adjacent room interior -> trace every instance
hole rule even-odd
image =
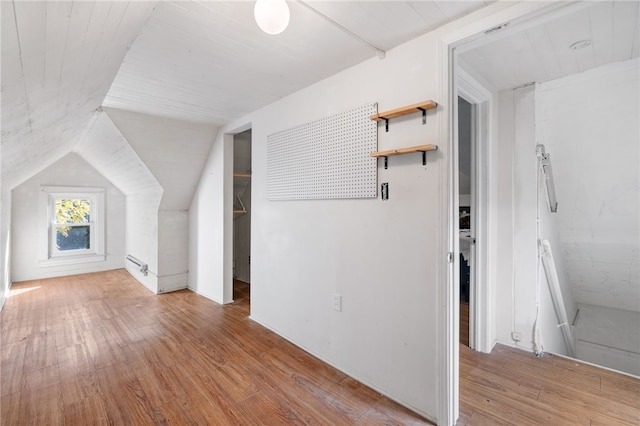
[[[640,374],[640,337],[636,331],[640,320],[640,262],[638,255],[640,204],[638,166],[638,60],[629,57],[634,48],[634,38],[624,39],[620,33],[611,46],[599,42],[596,35],[615,30],[623,33],[637,9],[633,3],[588,3],[567,13],[535,20],[523,28],[503,28],[463,49],[458,58],[460,68],[492,93],[500,111],[496,130],[499,139],[514,140],[511,168],[497,172],[496,179],[511,186],[513,209],[506,223],[514,228],[498,230],[493,238],[511,238],[514,261],[513,266],[500,261],[497,267],[515,275],[514,298],[519,309],[502,317],[510,326],[510,334],[497,338],[531,350],[565,355],[635,375]],[[468,104],[459,102],[460,207],[467,206],[464,167],[470,159],[463,157],[468,151],[467,132],[463,130]],[[550,58],[540,56],[550,50],[556,53]],[[464,253],[462,235],[460,251]],[[461,290],[465,284],[461,273]]]

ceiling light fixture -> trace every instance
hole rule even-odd
[[[569,46],[569,48],[573,50],[577,50],[585,48],[591,45],[591,40],[585,39],[586,40],[581,40],[574,43]]]
[[[288,26],[290,18],[290,12],[285,0],[257,0],[254,9],[254,15],[256,22],[262,31],[271,35],[276,35],[282,33]]]

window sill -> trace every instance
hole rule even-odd
[[[39,266],[42,267],[60,266],[78,264],[96,262],[101,262],[106,260],[106,255],[90,254],[91,255],[67,256],[63,256],[39,261]]]

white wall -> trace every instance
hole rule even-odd
[[[567,354],[557,322],[543,269],[538,267],[535,255],[536,227],[536,177],[535,144],[543,143],[551,157],[559,205],[557,214],[549,214],[542,190],[539,202],[540,225],[539,236],[551,241],[568,319],[573,320],[578,302],[636,310],[640,305],[639,260],[640,176],[638,166],[640,134],[638,120],[638,59],[597,69],[571,77],[537,85],[534,97],[532,88],[502,91],[499,96],[498,145],[499,170],[498,185],[499,227],[497,235],[499,265],[497,281],[497,333],[499,342],[532,349],[533,326],[536,316],[536,299],[540,300],[540,320],[541,340],[544,351]],[[512,329],[524,336],[522,341],[514,342],[511,338]],[[511,248],[513,255],[513,265],[509,265],[508,254]],[[536,273],[541,278],[541,287],[536,289]]]
[[[530,351],[535,350],[535,341],[539,344],[538,350],[560,354],[568,354],[558,322],[549,287],[541,264],[538,259],[537,238],[550,240],[554,249],[559,245],[556,226],[556,217],[548,212],[543,191],[538,198],[538,182],[538,169],[536,153],[537,136],[536,101],[534,85],[524,88],[500,91],[498,95],[498,137],[496,143],[497,169],[497,220],[499,224],[495,236],[497,260],[496,283],[496,334],[498,342]],[[554,250],[554,256],[569,320],[573,318],[576,309],[566,275],[562,254],[560,250]],[[538,216],[541,220],[540,229],[536,228]],[[538,338],[534,336],[537,318]],[[514,339],[513,331],[521,336]]]
[[[166,292],[186,288],[187,284],[188,258],[188,211],[177,211],[159,210],[158,215],[158,293]]]
[[[536,227],[537,207],[537,168],[535,122],[535,106],[534,87],[531,86],[514,90],[514,156],[513,161],[514,179],[513,194],[514,224],[513,231],[514,295],[514,330],[522,334],[522,339],[518,344],[528,349],[533,349],[534,335],[533,325],[536,319],[537,281],[538,266],[537,251],[537,231]]]
[[[142,162],[145,170],[162,189],[159,193],[155,187],[152,191],[136,191],[128,197],[129,231],[138,234],[127,239],[127,252],[149,264],[149,275],[145,277],[137,271],[135,265],[127,265],[128,270],[154,292],[167,292],[187,287],[188,255],[188,209],[199,178],[201,174],[214,137],[218,128],[211,125],[187,122],[142,114],[130,111],[107,108],[108,118],[113,120],[119,136],[125,139],[137,160]]]
[[[11,285],[11,235],[10,231],[11,215],[11,191],[2,187],[0,203],[0,309],[3,307]]]
[[[570,322],[575,316],[576,302],[580,304],[580,319],[575,330],[577,358],[635,374],[640,371],[638,330],[640,306],[640,161],[640,96],[640,59],[602,67],[580,74],[540,84],[536,93],[536,112],[539,140],[551,155],[558,204],[558,213],[541,219],[541,229],[552,234],[556,262],[562,261],[558,268]],[[596,105],[590,99],[598,99]]]
[[[3,185],[3,170],[0,170],[0,311],[3,307],[11,285],[10,276],[10,227],[11,199],[10,190]],[[2,162],[2,148],[0,148],[0,165]]]
[[[433,416],[438,402],[437,293],[445,278],[437,277],[441,203],[439,176],[445,166],[446,147],[428,154],[427,166],[422,166],[420,154],[390,158],[388,171],[379,165],[379,182],[390,182],[390,199],[287,201],[267,201],[266,196],[266,141],[269,134],[375,101],[381,111],[433,98],[441,103],[437,81],[436,36],[422,38],[389,52],[385,61],[373,59],[290,96],[237,122],[238,126],[251,122],[253,143],[252,216],[252,294],[251,317],[342,370],[421,413]],[[224,177],[225,139],[219,135],[191,208],[191,261],[197,264],[190,268],[190,287],[219,300],[223,265],[220,227],[223,222],[222,197],[231,184],[221,187]],[[439,130],[437,112],[431,111],[424,127],[419,114],[392,122],[390,132],[379,131],[379,150],[437,141]],[[332,293],[340,293],[343,298],[343,312],[332,311]],[[379,83],[393,80],[393,86]]]
[[[232,270],[224,266],[225,258],[231,262],[232,250],[232,235],[227,235],[224,231],[226,227],[232,225],[233,215],[231,206],[233,201],[233,136],[219,134],[214,143],[198,187],[194,195],[189,212],[189,234],[188,238],[189,254],[188,260],[189,264],[188,287],[194,291],[219,303],[228,303],[232,301],[233,294],[227,290],[224,284],[232,279]]]
[[[158,212],[162,191],[149,191],[143,193],[126,196],[126,254],[131,255],[146,263],[150,272],[146,276],[140,272],[137,266],[128,261],[124,264],[128,272],[155,294],[158,290],[158,219]]]
[[[551,156],[559,206],[557,216],[560,244],[557,251],[562,253],[566,259],[568,276],[577,302],[640,312],[640,119],[640,58],[594,69],[584,73],[540,84],[536,96],[539,141],[545,144]]]
[[[514,122],[514,94],[513,90],[500,91],[494,98],[497,102],[497,138],[494,153],[496,161],[496,221],[498,225],[495,229],[496,276],[495,295],[496,340],[501,343],[510,345],[514,344],[510,334],[514,329],[514,249],[513,228],[514,224],[513,207],[513,201],[514,169],[513,164],[515,131]]]
[[[125,197],[116,187],[77,154],[71,153],[20,185],[13,190],[12,213],[12,281],[20,281],[122,268],[124,264],[124,241],[125,225],[123,219],[125,207]],[[47,235],[42,235],[39,224],[44,220],[40,206],[41,186],[84,186],[105,188],[105,245],[106,261],[68,265],[48,266],[40,263],[45,259],[38,259],[38,247],[47,239]]]

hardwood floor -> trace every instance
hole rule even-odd
[[[246,308],[246,312],[249,316],[250,300],[250,284],[240,280],[234,279],[234,286],[233,290],[234,292],[233,296],[235,305],[241,305]]]
[[[640,379],[585,364],[574,360],[547,354],[540,358],[521,350],[497,345],[490,355],[476,352],[460,344],[460,397],[461,415],[457,425],[618,425],[640,425]]]
[[[338,425],[417,425],[430,423],[320,361],[249,319],[249,287],[245,284],[235,286],[235,304],[222,306],[186,290],[157,296],[150,293],[123,270],[14,284],[1,315],[0,425],[92,425],[96,424],[259,425],[298,424]],[[638,379],[550,355],[539,358],[519,350],[497,346],[491,354],[480,354],[460,345],[460,425],[640,425],[640,383]]]
[[[459,337],[459,343],[468,347],[469,345],[469,314],[470,310],[468,302],[460,302],[460,306]]]
[[[44,280],[15,283],[2,311],[0,386],[1,391],[0,424],[5,425],[84,425],[103,424],[126,425],[169,424],[186,425],[272,425],[287,424],[344,425],[409,425],[432,424],[320,361],[249,319],[249,293],[247,284],[237,286],[235,304],[222,306],[187,290],[155,296],[122,270],[108,272]]]

